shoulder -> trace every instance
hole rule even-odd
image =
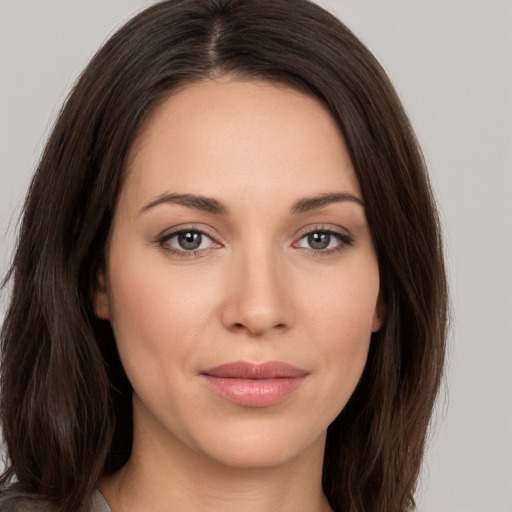
[[[38,499],[22,497],[12,497],[10,498],[0,499],[0,512],[55,512],[55,508],[47,502]]]
[[[34,498],[14,496],[2,496],[0,493],[0,512],[56,512],[56,508],[51,504],[46,501]],[[91,512],[110,512],[110,509],[99,490],[95,489],[86,508]]]

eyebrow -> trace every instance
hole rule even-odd
[[[155,198],[155,199],[140,209],[139,215],[152,208],[158,205],[167,203],[174,204],[178,204],[186,207],[217,214],[227,215],[229,211],[228,207],[223,203],[215,199],[204,196],[191,194],[165,193]],[[352,194],[344,192],[329,193],[301,199],[294,204],[290,210],[292,214],[302,213],[314,210],[320,209],[334,203],[345,202],[352,202],[364,207],[364,202],[359,198]]]
[[[221,214],[225,215],[229,213],[227,206],[215,199],[203,196],[190,194],[166,193],[157,197],[139,211],[139,215],[152,208],[158,205],[168,203],[181,205],[186,207],[200,210],[216,214]]]
[[[302,199],[294,204],[291,209],[291,213],[297,214],[319,209],[334,203],[347,202],[345,201],[356,203],[364,208],[364,202],[356,196],[352,194],[344,192],[339,192],[337,193],[329,193]]]

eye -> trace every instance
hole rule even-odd
[[[342,233],[328,230],[315,230],[303,235],[294,246],[297,247],[322,252],[329,252],[334,251],[352,243],[351,237]]]
[[[208,235],[201,231],[190,229],[184,229],[166,236],[159,240],[160,244],[165,247],[166,250],[173,252],[191,252],[208,249],[216,245],[214,241]]]

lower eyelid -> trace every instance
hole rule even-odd
[[[207,255],[210,250],[222,247],[221,243],[217,242],[217,240],[205,230],[197,227],[183,225],[170,232],[168,232],[155,240],[155,244],[163,251],[171,257],[183,259],[190,258],[199,258]],[[194,232],[200,234],[208,240],[207,247],[190,249],[180,248],[177,243],[171,240],[176,237],[185,232]],[[200,244],[204,244],[203,240]]]
[[[326,233],[338,240],[342,245],[350,245],[354,242],[352,238],[349,234],[339,232],[332,229],[326,229],[316,228],[302,234],[293,245],[294,245],[308,236],[314,233]]]
[[[170,254],[180,257],[199,257],[205,255],[209,250],[222,247],[223,245],[207,232],[205,230],[189,226],[185,226],[159,237],[155,242],[161,249]],[[318,227],[302,234],[292,245],[292,247],[299,248],[317,255],[326,255],[340,251],[353,244],[353,239],[349,234],[332,229]],[[182,233],[187,231],[196,232],[209,239],[208,247],[188,250],[171,245],[170,240]],[[322,249],[316,249],[312,247],[305,247],[297,245],[309,235],[320,232],[329,234],[339,242],[333,247]]]

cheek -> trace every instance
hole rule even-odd
[[[185,276],[170,274],[163,255],[159,255],[151,261],[126,251],[116,251],[114,246],[111,255],[108,282],[111,323],[114,331],[118,348],[123,365],[133,385],[137,388],[137,381],[144,382],[143,387],[151,388],[150,383],[156,388],[171,377],[168,369],[176,367],[180,371],[185,371],[189,355],[193,352],[199,338],[200,326],[209,313],[206,305],[208,298],[205,293],[199,294],[200,287]]]
[[[359,345],[370,337],[375,318],[380,285],[378,265],[374,257],[369,257],[358,259],[354,258],[353,264],[348,260],[342,269],[327,272],[323,275],[317,272],[314,278],[304,282],[296,294],[302,301],[302,314],[307,324],[320,331],[319,340],[330,340],[333,350],[340,349],[344,346],[348,349],[352,344]]]
[[[344,272],[332,273],[329,279],[308,282],[310,300],[303,307],[304,328],[310,331],[309,339],[315,341],[310,345],[318,357],[317,375],[321,375],[321,390],[316,397],[330,422],[336,417],[346,404],[360,379],[367,359],[379,290],[379,277],[378,266],[372,258],[364,264],[345,268]]]

